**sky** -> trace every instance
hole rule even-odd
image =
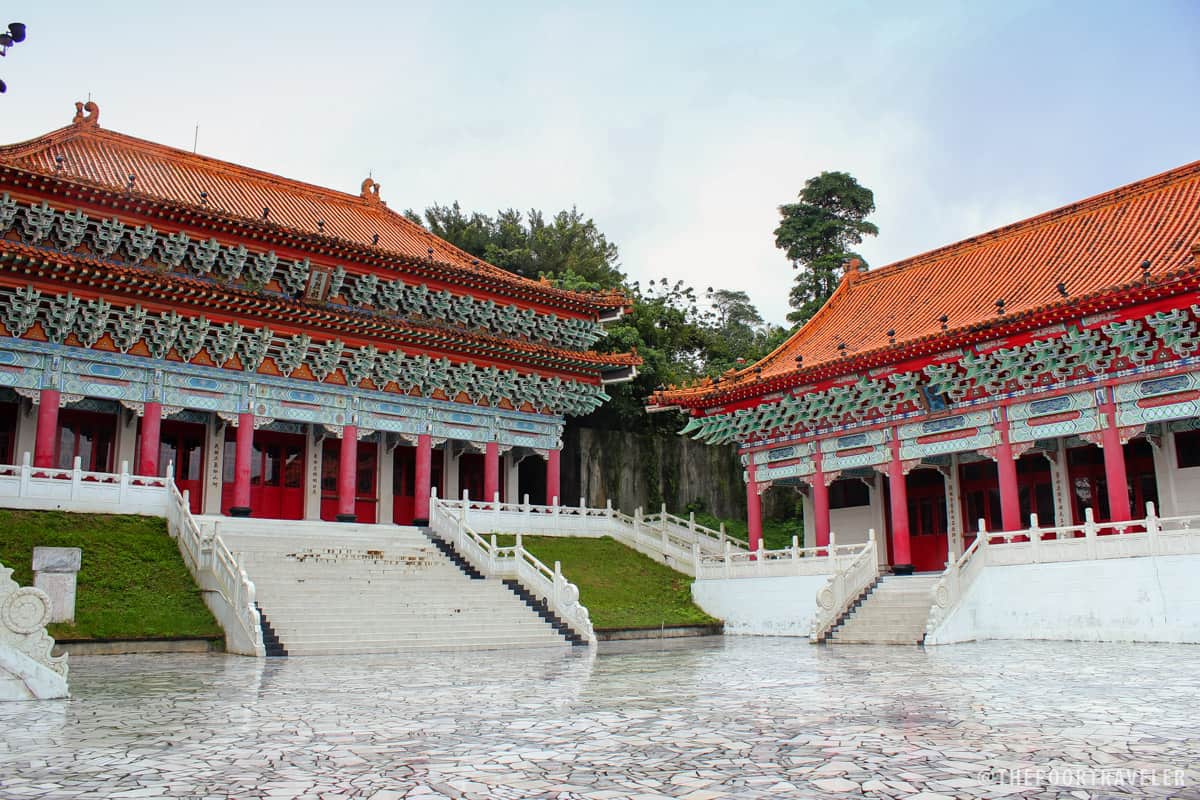
[[[1005,2],[644,2],[640,3],[290,2],[37,2],[4,3],[0,15],[28,24],[28,38],[0,61],[8,92],[0,97],[0,143],[21,141],[66,124],[89,93],[101,107],[101,126],[190,150],[197,128],[200,153],[354,193],[370,171],[396,210],[457,201],[467,210],[580,208],[620,248],[622,269],[634,280],[681,279],[695,286],[745,290],[768,321],[783,323],[793,269],[773,243],[779,205],[793,201],[807,179],[825,170],[848,171],[875,193],[879,234],[860,249],[872,267],[902,259],[1200,158],[1200,3],[1195,0]]]

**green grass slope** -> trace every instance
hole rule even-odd
[[[763,520],[763,541],[765,549],[771,550],[791,547],[793,535],[801,538],[801,547],[805,546],[803,539],[803,520]],[[726,525],[726,532],[729,537],[738,539],[744,543],[748,542],[748,525],[746,520],[726,520],[720,519],[706,512],[696,512],[696,523],[717,530],[722,522]]]
[[[658,563],[609,537],[596,539],[567,537],[523,536],[523,546],[550,568],[558,560],[567,578],[578,586],[582,603],[588,608],[595,629],[657,628],[661,626],[707,624],[717,622],[693,603],[690,590],[692,578]],[[499,546],[512,546],[515,536],[497,536]]]
[[[0,562],[13,570],[13,578],[21,585],[32,585],[31,559],[34,546],[82,547],[82,566],[78,576],[75,623],[51,624],[48,632],[57,639],[123,639],[220,636],[222,631],[201,599],[200,592],[184,564],[175,542],[168,536],[164,520],[130,515],[90,515],[48,511],[23,511],[0,509]]]

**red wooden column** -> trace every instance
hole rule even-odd
[[[823,456],[820,449],[820,442],[814,442],[816,448],[813,458],[815,470],[812,479],[812,497],[814,517],[814,526],[816,546],[823,548],[829,546],[830,534],[830,516],[828,487],[823,470]]]
[[[419,434],[415,460],[415,480],[414,515],[413,524],[419,526],[428,525],[430,512],[430,500],[432,469],[432,438],[429,433]]]
[[[484,464],[484,502],[493,502],[499,489],[499,480],[500,462],[499,447],[497,441],[489,441],[486,445]]]
[[[355,501],[357,480],[357,425],[344,425],[342,430],[337,487],[338,495],[338,504],[336,518],[338,522],[356,522]]]
[[[913,572],[907,499],[906,478],[900,456],[900,442],[898,429],[893,429],[891,439],[891,458],[888,469],[891,519],[891,529],[893,560],[893,572],[898,575],[907,575]]]
[[[249,517],[251,513],[250,502],[251,463],[253,452],[254,414],[249,412],[239,413],[236,435],[235,450],[235,465],[233,502],[228,514],[234,517]]]
[[[46,388],[41,390],[39,400],[33,466],[43,468],[53,468],[55,464],[56,448],[58,437],[58,418],[60,403],[60,390]]]
[[[161,402],[146,402],[144,405],[141,428],[141,436],[136,474],[144,476],[154,477],[158,475],[159,466],[158,462],[160,447],[161,415]]]
[[[761,501],[756,480],[756,468],[752,459],[748,465],[748,477],[746,486],[747,498],[748,543],[751,551],[757,551],[760,545],[762,534]]]
[[[547,453],[546,470],[546,505],[557,505],[560,497],[560,462],[561,450],[551,448]]]
[[[1021,530],[1023,526],[1020,517],[1019,491],[1016,464],[1012,451],[1006,405],[999,408],[999,417],[996,425],[1000,439],[996,449],[996,456],[1001,504],[1002,528],[1007,531]]]
[[[1116,416],[1117,411],[1112,387],[1105,387],[1104,392],[1105,401],[1100,407],[1102,444],[1105,466],[1106,488],[1110,512],[1109,522],[1118,522],[1130,520],[1132,516],[1129,498],[1127,472],[1119,427]]]

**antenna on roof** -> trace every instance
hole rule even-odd
[[[194,130],[193,153],[194,155],[197,151],[198,143],[198,136],[199,124],[197,123]]]

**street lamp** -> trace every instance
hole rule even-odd
[[[26,37],[26,25],[23,23],[15,22],[9,24],[7,31],[0,33],[0,57],[6,56],[8,48],[16,44],[24,41]],[[5,82],[0,78],[0,93],[4,93],[7,89]]]

